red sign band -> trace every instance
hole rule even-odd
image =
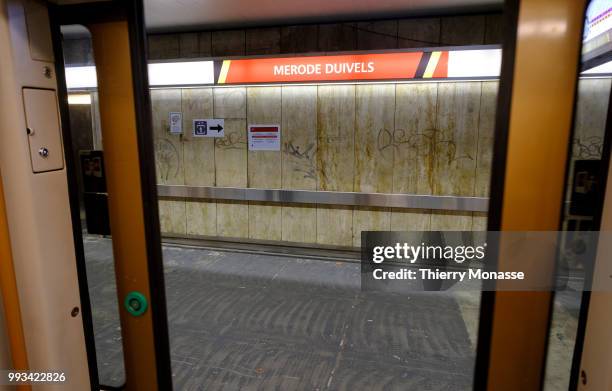
[[[403,52],[395,53],[359,54],[350,55],[251,59],[237,60],[224,60],[221,69],[218,80],[218,84],[239,84],[262,83],[343,81],[392,80],[411,79],[419,77],[446,77],[448,65],[448,52],[432,52],[437,55],[424,56],[424,52]]]

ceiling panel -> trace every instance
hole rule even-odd
[[[144,0],[147,28],[155,32],[189,30],[200,28],[218,28],[267,24],[278,24],[314,22],[349,19],[363,19],[383,17],[400,17],[417,15],[471,12],[499,9],[504,0]]]

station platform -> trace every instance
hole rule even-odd
[[[411,296],[360,292],[359,263],[255,254],[171,245],[164,245],[164,259],[173,378],[176,389],[187,390],[289,389],[294,390],[424,390],[471,390],[474,361],[479,293],[419,293]],[[90,236],[85,238],[85,245],[100,377],[117,385],[122,383],[122,351],[112,261],[111,239]]]
[[[163,247],[173,380],[177,390],[356,390],[471,390],[479,311],[480,291],[416,292],[410,295],[360,291],[360,263],[212,249],[166,243]],[[87,235],[84,239],[100,379],[103,384],[116,386],[123,383],[122,349],[112,257],[112,241],[107,238]],[[555,338],[570,339],[564,332],[577,317],[571,310],[574,300],[566,295],[562,304],[565,316],[557,320]],[[560,360],[572,353],[568,350],[556,352]]]

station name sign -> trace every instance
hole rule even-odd
[[[326,56],[248,59],[230,60],[223,60],[217,84],[281,83],[296,82],[355,81],[374,80],[390,80],[413,79],[418,75],[418,71],[424,56],[424,52],[403,52],[401,53],[387,53]],[[445,66],[444,61],[440,61],[439,68],[442,73]],[[448,54],[444,58],[448,62]],[[427,65],[422,65],[423,71]]]
[[[420,79],[462,79],[499,78],[501,64],[501,49],[493,48],[480,49],[415,51],[376,53],[363,53],[323,56],[283,57],[272,57],[215,61],[215,84],[301,83],[326,82],[393,81]]]

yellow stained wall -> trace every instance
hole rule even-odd
[[[156,89],[151,92],[153,111],[158,184],[177,185],[268,188],[472,196],[488,196],[488,189],[497,87],[497,81],[480,82],[242,87],[213,87],[194,89]],[[484,214],[376,208],[231,202],[209,202],[178,200],[160,200],[161,232],[174,236],[192,235],[243,238],[350,246],[359,246],[361,230],[420,230],[431,229],[484,230],[487,222]],[[277,124],[281,125],[281,150],[272,152],[247,151],[247,124]],[[217,139],[191,137],[193,118],[225,118],[226,137]],[[169,112],[183,111],[183,135],[169,134]]]

